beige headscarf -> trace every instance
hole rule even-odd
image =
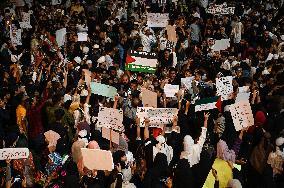
[[[51,130],[48,131],[44,133],[45,139],[46,139],[48,143],[48,147],[54,146],[58,145],[57,144],[58,139],[59,139],[61,138],[59,134]]]

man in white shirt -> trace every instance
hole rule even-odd
[[[143,32],[140,31],[141,42],[143,46],[143,51],[150,52],[151,52],[151,45],[155,43],[156,43],[156,37],[151,33],[150,28],[146,27],[147,28],[144,28]]]

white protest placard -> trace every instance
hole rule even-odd
[[[226,77],[216,78],[216,82],[217,94],[219,96],[221,96],[222,101],[227,100],[228,100],[229,95],[233,92],[233,88],[232,81],[233,80],[232,76],[228,76]]]
[[[148,110],[153,108],[151,107],[137,107],[137,110],[136,115],[140,120],[140,127],[145,127],[145,125],[144,121],[147,117],[148,119]]]
[[[67,33],[66,28],[63,28],[56,31],[56,40],[58,47],[64,46],[65,42],[65,38],[66,34]]]
[[[122,132],[124,132],[124,125],[122,124],[123,120],[123,111],[121,110],[111,108],[101,107],[99,109],[97,126],[100,127],[104,127]]]
[[[22,29],[18,29],[13,23],[10,28],[10,37],[12,44],[17,45],[22,45],[21,30]]]
[[[32,13],[28,12],[22,12],[21,14],[22,18],[22,22],[19,22],[21,28],[28,28],[26,29],[32,28],[31,24],[30,23],[30,14]]]
[[[239,93],[248,93],[250,91],[249,86],[243,86],[238,88]]]
[[[229,47],[230,47],[230,39],[223,39],[219,40],[215,40],[215,42],[213,46],[211,48],[213,52],[225,50]]]
[[[81,33],[77,33],[78,39],[78,41],[87,41],[88,39],[88,34],[84,32],[84,34],[82,31]]]
[[[179,85],[177,85],[165,84],[164,89],[164,91],[166,95],[166,97],[175,97],[175,94],[178,93],[179,89]]]
[[[239,92],[236,97],[235,101],[236,103],[240,101],[248,101],[250,97],[251,92],[250,94],[250,92],[247,93],[243,92],[241,93]]]
[[[229,108],[233,121],[236,131],[238,131],[244,128],[254,125],[254,120],[251,108],[249,101],[240,101],[234,104],[230,105],[229,104]]]
[[[52,2],[52,5],[60,5],[62,2],[62,0],[52,0],[51,4]]]
[[[83,161],[84,166],[88,168],[90,170],[103,170],[112,171],[114,167],[112,155],[111,151],[96,149],[81,148],[81,150]]]
[[[144,88],[141,89],[142,95],[142,102],[144,107],[152,107],[156,108],[157,106],[157,93],[146,89]]]
[[[192,81],[194,80],[194,76],[191,77],[181,78],[181,88],[189,89],[192,88]]]
[[[107,128],[103,127],[102,128],[102,137],[108,140],[110,140],[114,143],[119,145],[120,134],[117,132]]]
[[[148,13],[147,16],[147,26],[150,27],[166,27],[168,25],[169,15],[168,13]]]
[[[150,121],[150,125],[157,125],[168,124],[172,123],[173,117],[177,115],[178,111],[178,109],[174,108],[152,108],[154,109],[149,109],[147,113]]]
[[[2,148],[4,149],[0,149],[0,160],[13,159],[23,159],[28,158],[29,154],[29,149],[27,148]]]

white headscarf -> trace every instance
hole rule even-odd
[[[167,157],[168,164],[170,163],[173,157],[173,151],[172,147],[167,145],[164,136],[160,135],[155,139],[158,141],[158,145],[157,143],[156,146],[153,146],[153,160],[154,160],[156,155],[158,154],[156,153],[162,153],[166,155]]]

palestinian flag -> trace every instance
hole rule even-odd
[[[141,52],[135,51],[129,50],[126,57],[126,65],[125,69],[137,72],[155,73],[157,64],[158,64],[157,58],[157,54],[155,53],[145,52]]]
[[[203,111],[217,108],[221,113],[221,104],[222,106],[221,98],[220,96],[216,96],[214,97],[206,98],[198,100],[195,103],[195,112],[199,111]]]

